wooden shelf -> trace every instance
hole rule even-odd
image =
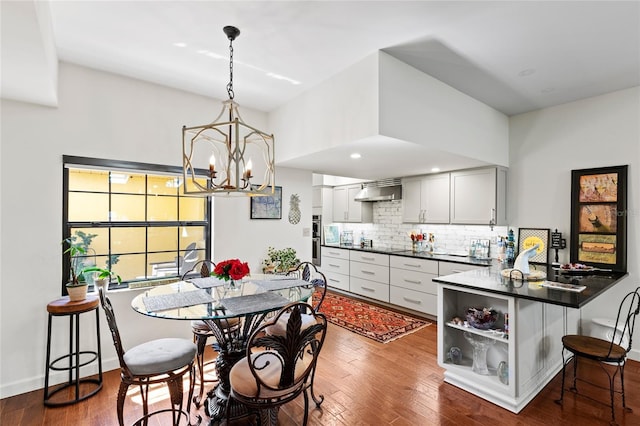
[[[497,341],[508,344],[509,342],[508,338],[504,338],[505,334],[503,330],[482,330],[471,327],[467,327],[449,322],[445,325],[447,326],[456,329],[474,334],[481,336],[490,338]]]

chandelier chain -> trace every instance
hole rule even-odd
[[[228,92],[229,99],[233,100],[234,98],[233,83],[233,45],[232,47],[233,39],[229,36],[230,46],[229,44],[230,60],[229,70],[230,74],[230,80],[227,86],[227,94]]]

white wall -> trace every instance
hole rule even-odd
[[[640,87],[629,89],[516,116],[510,118],[510,165],[508,179],[508,214],[510,225],[516,227],[537,227],[558,229],[569,242],[570,236],[571,170],[629,164],[628,189],[628,211],[627,260],[629,276],[582,310],[583,323],[586,327],[590,319],[596,317],[615,317],[617,308],[623,296],[640,285],[640,254],[638,248],[640,236]],[[561,262],[569,262],[569,248],[561,251]],[[636,344],[632,355],[633,359],[640,360],[640,345]],[[640,342],[640,328],[636,328],[634,342]]]
[[[181,125],[199,125],[213,120],[219,111],[220,103],[215,100],[131,79],[63,63],[60,67],[59,107],[52,108],[2,99],[0,153],[0,326],[0,398],[44,387],[47,304],[61,296],[62,154],[170,165],[181,165]],[[276,183],[285,190],[283,221],[249,221],[248,199],[215,202],[214,213],[216,227],[222,227],[223,244],[214,236],[217,254],[245,258],[253,264],[259,261],[260,252],[273,242],[274,235],[283,236],[278,241],[298,248],[301,256],[311,258],[310,237],[303,241],[301,227],[311,227],[311,173],[276,168]],[[131,310],[130,301],[137,292],[111,293],[123,334],[124,345],[129,347],[149,339],[170,335],[190,337],[190,323],[145,318]],[[301,195],[304,222],[296,227],[285,225],[291,190]],[[117,367],[111,339],[103,320],[101,329],[104,366],[107,370]],[[68,324],[59,318],[54,325],[54,353],[63,354],[67,346]],[[242,117],[250,124],[266,130],[266,114],[243,108]],[[83,342],[90,346],[95,339],[95,330],[90,316],[83,315]],[[203,160],[197,167],[206,167],[207,159]]]

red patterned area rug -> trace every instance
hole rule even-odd
[[[396,312],[355,299],[328,292],[319,311],[324,314],[329,322],[381,343],[387,343],[407,335],[431,324],[431,322]]]

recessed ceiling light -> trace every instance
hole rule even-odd
[[[431,172],[439,172],[440,170],[441,169],[437,167],[433,167],[431,170]]]
[[[173,46],[178,47],[186,47],[187,45],[186,43],[182,42],[177,42],[173,43]]]
[[[537,70],[531,68],[529,69],[525,69],[519,72],[518,75],[519,77],[523,77],[531,75],[535,73],[536,71]]]
[[[353,153],[349,156],[353,159],[359,159],[361,158],[361,154],[357,153]]]

